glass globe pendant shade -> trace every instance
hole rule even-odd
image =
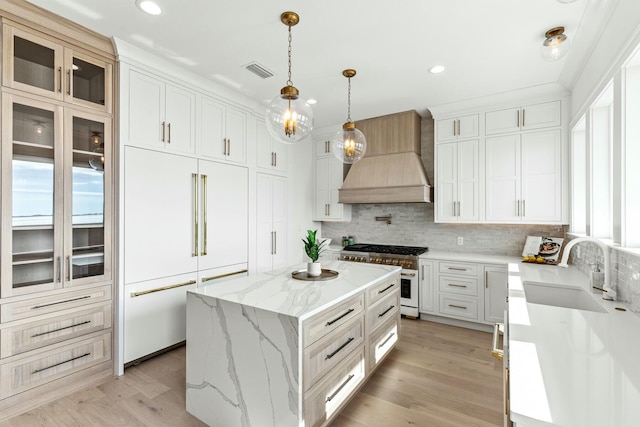
[[[302,98],[298,94],[298,90],[292,86],[286,86],[281,90],[281,94],[275,97],[268,105],[266,111],[266,126],[270,134],[279,141],[289,144],[297,143],[309,135],[312,131],[314,122],[313,111],[310,105]]]
[[[567,54],[570,47],[570,43],[566,35],[563,33],[564,29],[563,27],[558,27],[548,31],[545,35],[546,37],[541,47],[541,55],[544,60],[552,62],[558,60]]]
[[[335,157],[342,162],[348,164],[352,164],[362,159],[366,152],[367,144],[365,135],[355,127],[355,123],[348,122],[343,125],[343,129],[337,132],[332,139],[332,150]]]

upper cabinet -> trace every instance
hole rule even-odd
[[[439,144],[435,146],[437,163],[435,169],[437,186],[435,193],[436,200],[435,221],[440,222],[475,222],[479,220],[479,143],[477,139],[464,141]]]
[[[288,168],[288,146],[285,144],[274,139],[269,133],[264,122],[260,120],[256,120],[256,151],[257,159],[256,163],[258,167],[273,172],[286,173]]]
[[[561,122],[561,109],[560,101],[548,102],[498,110],[487,112],[485,118],[485,131],[486,135],[490,135],[538,129],[550,127],[560,126]]]
[[[239,163],[246,164],[247,138],[247,115],[243,112],[208,97],[202,97],[200,110],[199,139],[200,152],[202,156]]]
[[[436,142],[448,141],[457,139],[476,138],[479,136],[479,114],[471,114],[467,115],[437,120],[435,124],[436,132]]]
[[[55,39],[33,33],[14,26],[3,24],[3,85],[23,91],[110,113],[112,109],[112,83],[113,71],[111,63],[63,44]]]
[[[333,148],[330,140],[318,140],[313,142],[315,147],[314,153],[315,181],[315,203],[313,220],[318,221],[351,221],[351,205],[338,203],[338,190],[342,187],[344,176],[344,165],[332,153]]]
[[[175,152],[189,154],[195,154],[195,115],[196,95],[193,91],[151,75],[135,70],[129,70],[128,139],[125,144],[158,149],[165,149]]]

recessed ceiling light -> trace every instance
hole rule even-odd
[[[317,100],[312,98],[313,99],[309,99],[308,98],[307,103],[313,105],[317,103]]]
[[[443,72],[445,69],[445,67],[441,65],[436,65],[429,68],[428,71],[433,74],[437,74]]]
[[[151,15],[158,15],[162,13],[162,11],[159,5],[153,1],[151,0],[136,0],[136,5],[144,12]]]

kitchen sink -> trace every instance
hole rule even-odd
[[[577,287],[556,286],[551,284],[528,282],[524,282],[523,285],[526,297],[526,301],[530,303],[555,306],[582,310],[606,313],[607,312],[599,302],[583,288]]]

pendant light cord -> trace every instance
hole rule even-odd
[[[351,77],[349,77],[348,80],[348,115],[347,122],[351,122],[350,107],[351,86]]]

